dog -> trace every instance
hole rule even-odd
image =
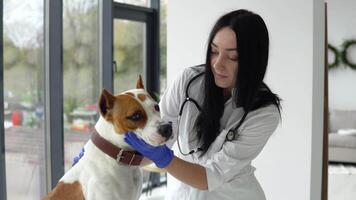
[[[115,96],[103,89],[99,99],[98,108],[101,115],[95,126],[95,129],[90,140],[84,146],[85,153],[78,163],[71,168],[59,181],[55,188],[43,199],[46,200],[114,200],[135,200],[139,199],[142,188],[142,173],[140,166],[143,157],[132,149],[124,140],[124,135],[129,131],[133,132],[147,143],[154,146],[163,145],[172,135],[172,127],[171,123],[162,121],[160,117],[159,107],[156,102],[145,90],[140,76],[136,85],[136,89],[129,90]]]

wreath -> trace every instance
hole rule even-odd
[[[351,46],[356,45],[356,40],[352,39],[350,40],[346,40],[343,44],[343,51],[341,53],[341,58],[344,63],[353,69],[356,70],[356,63],[353,63],[349,60],[348,55],[348,50]]]
[[[328,65],[329,69],[336,68],[339,64],[340,60],[339,59],[339,54],[338,50],[333,46],[334,45],[328,44],[328,49],[331,50],[334,55],[334,61],[332,63],[328,63]]]

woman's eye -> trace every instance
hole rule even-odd
[[[211,54],[215,55],[219,53],[215,51],[211,51]]]
[[[228,58],[233,61],[237,61],[237,58]]]

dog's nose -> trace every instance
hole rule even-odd
[[[167,141],[172,135],[172,122],[163,122],[159,125],[158,130],[158,132],[161,136],[166,138]]]

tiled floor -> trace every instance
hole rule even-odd
[[[356,194],[356,165],[334,164],[330,164],[329,167],[328,188],[328,199],[331,200],[355,200]]]
[[[154,189],[151,193],[143,193],[140,198],[139,200],[164,200],[164,195],[166,190],[166,186],[164,185]]]
[[[356,165],[334,164],[329,164],[329,172],[328,195],[328,200],[355,200],[356,194]],[[153,190],[152,193],[147,193],[142,194],[140,200],[164,200],[164,195],[166,190],[166,186],[164,185],[160,187]]]

